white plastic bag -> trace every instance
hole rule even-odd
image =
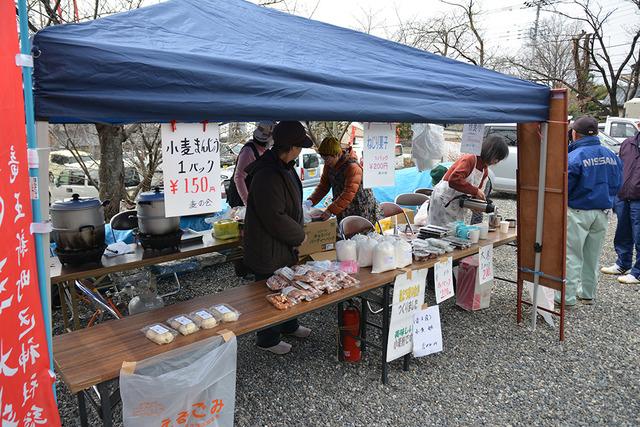
[[[413,136],[412,143],[412,156],[419,171],[423,171],[429,169],[434,165],[435,161],[441,161],[445,153],[444,128],[440,125],[416,123],[412,125]]]
[[[348,240],[343,240],[336,242],[336,253],[338,261],[357,261],[357,248],[356,241]]]
[[[394,245],[395,252],[396,268],[402,268],[407,266],[411,264],[413,259],[412,247],[409,243],[403,240],[397,240]]]
[[[422,226],[427,225],[428,219],[428,213],[429,201],[427,201],[420,206],[414,218],[414,224],[416,225],[420,225]]]
[[[387,271],[394,270],[396,267],[395,253],[395,249],[393,244],[388,242],[383,242],[378,244],[374,250],[373,254],[372,267],[372,273],[381,273]]]
[[[358,240],[357,245],[357,249],[358,267],[370,267],[373,262],[373,254],[375,249],[378,244],[377,240],[366,238]]]
[[[134,363],[124,363],[120,373],[120,389],[123,405],[123,423],[125,427],[161,426],[169,418],[169,425],[187,425],[232,426],[234,421],[236,374],[237,343],[234,335],[227,342],[220,336],[216,336]]]

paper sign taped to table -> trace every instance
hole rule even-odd
[[[386,187],[395,185],[395,153],[396,125],[391,123],[364,123],[363,167],[363,182],[364,188]]]
[[[412,349],[412,335],[413,315],[423,306],[427,273],[429,269],[422,269],[420,270],[412,271],[410,279],[406,273],[396,277],[394,284],[394,291],[390,325],[387,349],[387,362],[410,353]]]
[[[490,245],[481,246],[479,250],[479,265],[478,269],[479,279],[479,284],[483,284],[489,281],[493,280],[494,276],[493,263],[493,244],[488,244]]]
[[[189,123],[177,123],[174,131],[171,124],[166,124],[161,125],[165,208],[165,216],[170,217],[193,215],[221,211],[219,126],[215,124]]]
[[[443,350],[442,334],[439,310],[439,306],[435,305],[419,311],[414,314],[413,331],[413,355],[416,357],[421,357],[438,352]]]
[[[463,129],[462,142],[461,140],[460,152],[463,153],[473,154],[478,156],[481,154],[482,144],[484,136],[484,124],[464,124]]]
[[[434,266],[434,275],[435,287],[436,303],[438,304],[454,296],[454,292],[452,274],[452,257],[447,257],[446,261],[437,262]]]

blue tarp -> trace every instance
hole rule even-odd
[[[84,23],[48,27],[33,36],[36,116],[56,123],[85,122],[129,123],[136,122],[200,121],[315,120],[338,120],[398,122],[471,123],[544,121],[548,118],[549,89],[543,86],[351,30],[291,15],[240,0],[174,0]]]

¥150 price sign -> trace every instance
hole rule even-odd
[[[169,217],[200,214],[213,212],[221,210],[220,165],[220,152],[219,129],[218,124],[186,123],[177,123],[174,130],[170,124],[162,124],[162,130],[163,175],[165,192],[165,213]]]

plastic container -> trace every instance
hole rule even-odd
[[[276,309],[281,310],[285,310],[290,308],[294,306],[297,302],[280,293],[273,293],[275,294],[270,294],[265,297]]]
[[[219,322],[232,322],[237,321],[240,315],[240,312],[236,310],[228,304],[219,304],[212,306],[209,310]]]
[[[183,314],[169,318],[167,322],[173,329],[178,331],[183,335],[189,335],[198,331],[199,329],[192,319],[187,316]]]
[[[144,327],[140,331],[150,340],[155,343],[160,345],[165,344],[171,343],[175,338],[179,334],[168,326],[157,323],[155,323]]]
[[[240,236],[239,225],[236,221],[228,219],[223,219],[213,223],[213,233],[215,238],[222,240],[237,238]]]
[[[211,312],[206,309],[201,309],[190,313],[189,316],[199,328],[204,329],[211,329],[217,326],[218,322]]]

